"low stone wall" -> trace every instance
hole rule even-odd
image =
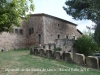
[[[76,53],[74,54],[73,55],[73,62],[79,65],[85,65],[85,56],[82,54]]]
[[[44,49],[40,49],[39,51],[41,57],[42,55],[44,57],[45,56],[45,52]]]
[[[39,55],[39,50],[40,49],[36,48],[34,50],[34,55]]]
[[[34,54],[34,48],[31,48],[30,50],[30,54]]]
[[[30,49],[30,54],[32,54],[45,57],[49,58],[53,58],[59,60],[64,60],[66,62],[74,63],[79,65],[86,66],[97,69],[100,69],[100,62],[98,58],[93,56],[84,57],[86,56],[84,54],[74,53],[74,54],[70,52],[66,53],[62,51],[58,51],[54,52],[54,51],[50,49],[48,50],[40,48],[32,48],[34,49]]]
[[[65,53],[66,55],[65,50],[62,54],[62,60],[65,60]]]
[[[62,59],[62,56],[60,51],[56,51],[55,54],[55,59],[60,60]]]
[[[55,44],[54,43],[50,43],[48,44],[44,44],[43,47],[44,49],[49,50],[49,49],[53,50],[55,48]]]
[[[86,64],[87,66],[92,68],[99,69],[99,64],[100,66],[99,61],[99,59],[97,57],[89,56],[87,57],[86,58]]]
[[[72,54],[73,53],[65,53],[65,61],[70,62],[72,62],[73,59]]]
[[[52,58],[53,56],[52,50],[46,50],[46,55],[48,58]]]

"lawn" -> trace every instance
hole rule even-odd
[[[87,68],[73,64],[72,64],[65,62],[59,61],[52,59],[45,58],[37,56],[31,55],[29,54],[29,50],[16,50],[16,51],[0,52],[0,75],[100,75],[100,71],[93,69]]]

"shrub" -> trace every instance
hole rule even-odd
[[[92,53],[98,50],[98,46],[93,40],[90,36],[85,34],[86,35],[82,35],[82,37],[78,38],[76,42],[74,43],[73,47],[76,48],[78,53],[81,53],[87,56],[90,55],[94,54]]]
[[[55,48],[54,47],[54,51],[59,51],[63,50],[59,47]]]

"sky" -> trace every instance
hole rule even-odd
[[[65,20],[72,22],[78,25],[77,28],[78,29],[82,32],[85,30],[86,30],[86,26],[90,26],[94,23],[88,20],[76,20],[72,19],[72,17],[68,15],[65,11],[64,9],[63,11],[63,6],[67,6],[65,4],[66,0],[34,0],[35,9],[33,13],[43,13],[48,14],[53,16],[58,17]]]

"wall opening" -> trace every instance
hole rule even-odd
[[[73,40],[75,40],[75,36],[73,36]]]
[[[29,35],[33,34],[34,32],[34,28],[29,28]]]
[[[51,49],[51,45],[49,43],[49,49]]]
[[[15,29],[15,33],[19,34],[18,33],[18,29]]]
[[[66,36],[66,39],[68,39],[68,36]]]
[[[42,47],[45,49],[45,46]]]
[[[20,29],[20,34],[23,35],[23,31],[24,30]]]
[[[41,34],[38,34],[39,40],[39,44],[41,44]]]
[[[58,35],[58,39],[60,39],[60,35]]]
[[[59,23],[58,26],[59,28]]]

